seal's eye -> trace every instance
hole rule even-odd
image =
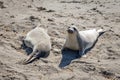
[[[68,29],[70,28],[69,26]]]
[[[77,29],[74,27],[73,28],[76,32]]]

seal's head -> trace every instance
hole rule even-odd
[[[76,26],[71,25],[73,26],[68,27],[67,31],[69,35],[70,34],[77,34],[77,30]]]

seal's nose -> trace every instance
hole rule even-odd
[[[69,28],[67,31],[69,32],[67,33],[73,33],[74,32],[73,29]]]

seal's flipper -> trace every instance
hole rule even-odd
[[[82,40],[78,31],[77,31],[77,35],[76,36],[77,36],[77,41],[78,41],[79,48],[81,48],[79,49],[79,55],[82,56],[84,54],[84,46],[82,45]],[[81,50],[82,49],[82,50]],[[82,52],[81,52],[82,51]]]
[[[27,64],[33,60],[31,59],[33,59],[37,56],[35,56],[37,53],[42,53],[40,51],[38,52],[36,48],[35,50],[36,47],[34,47],[33,51],[28,58],[24,63]]]
[[[85,53],[82,57],[86,58],[87,57]]]
[[[27,64],[31,63],[37,59],[34,55],[29,61],[27,60],[26,62],[26,59],[23,63],[23,64]]]
[[[99,34],[100,35],[106,32],[105,30],[101,29],[97,30],[97,31]]]

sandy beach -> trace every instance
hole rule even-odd
[[[120,80],[120,0],[0,0],[0,80]],[[87,53],[86,57],[78,58],[78,52],[76,51],[69,51],[65,53],[61,52],[62,47],[65,42],[65,39],[67,35],[66,29],[72,24],[73,24],[77,26],[80,31],[94,28],[99,29],[101,28],[108,31],[101,36],[99,38],[97,42],[93,48],[88,52]],[[22,61],[28,57],[28,56],[25,50],[21,48],[22,42],[22,38],[23,36],[24,38],[28,31],[32,30],[39,23],[41,23],[42,27],[47,30],[48,30],[48,34],[50,35],[52,44],[52,49],[49,56],[46,58],[41,58],[29,64],[25,65],[21,64],[21,60]]]

